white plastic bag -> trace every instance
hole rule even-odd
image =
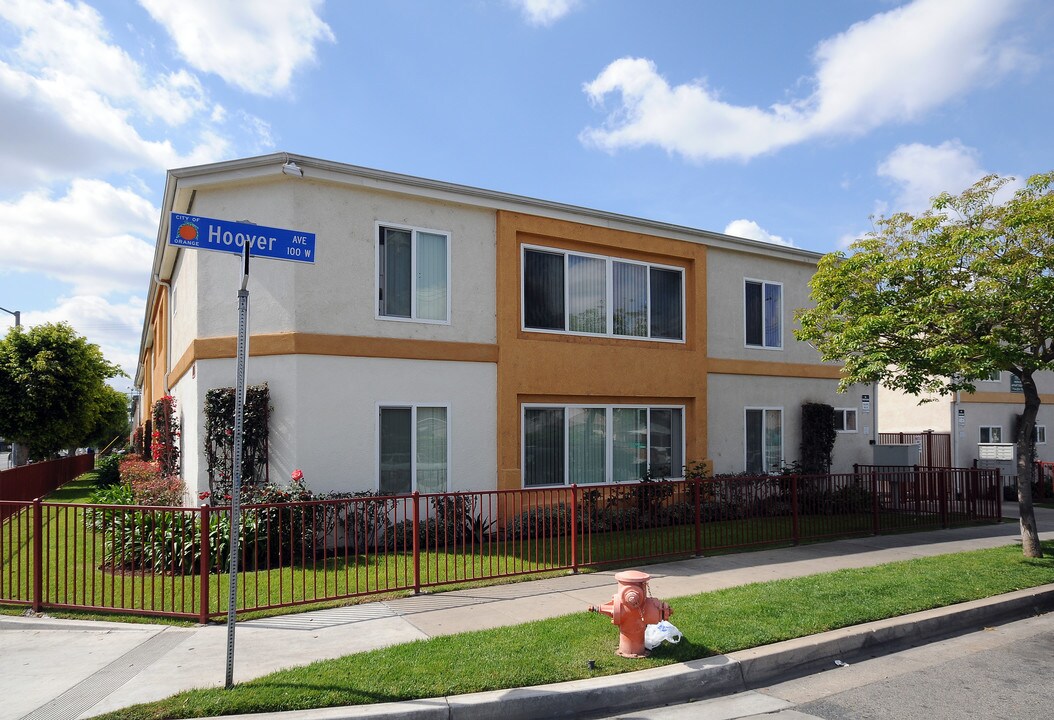
[[[664,641],[674,644],[678,643],[682,637],[681,632],[671,623],[665,620],[655,624],[647,625],[645,631],[645,645],[646,649],[651,650],[657,647]]]

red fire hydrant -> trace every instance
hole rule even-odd
[[[647,585],[651,577],[645,572],[630,570],[617,573],[614,577],[618,583],[618,588],[612,600],[598,607],[591,607],[590,610],[610,616],[613,624],[620,628],[620,636],[617,655],[630,658],[643,658],[649,654],[645,646],[645,632],[647,625],[656,624],[672,616],[672,610],[668,604],[648,596]]]

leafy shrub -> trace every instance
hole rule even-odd
[[[122,484],[116,484],[97,488],[90,493],[89,502],[94,505],[134,505],[134,497],[130,487]],[[85,523],[88,528],[97,532],[103,532],[112,526],[115,515],[124,513],[125,511],[109,508],[93,508],[86,511],[85,518]]]
[[[156,461],[125,460],[120,463],[120,472],[121,482],[131,488],[136,504],[143,505],[178,505],[182,504],[186,486],[178,476],[162,476],[160,466]]]
[[[123,454],[113,453],[97,459],[95,467],[97,476],[97,487],[110,487],[116,485],[121,482],[120,473],[120,464],[124,458]]]
[[[528,538],[556,536],[569,534],[571,529],[571,511],[569,506],[563,503],[554,505],[532,508],[519,514],[513,518],[512,522],[506,526],[505,533],[512,539],[524,539]]]

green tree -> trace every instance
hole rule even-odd
[[[32,459],[43,459],[53,456],[61,449],[83,445],[89,441],[112,397],[106,390],[105,380],[124,374],[118,366],[106,361],[98,346],[77,335],[67,323],[39,325],[27,330],[23,327],[13,328],[0,342],[0,435],[27,446]]]
[[[1031,486],[1033,470],[1028,449],[1041,399],[1033,375],[1054,368],[1054,178],[1054,172],[1034,176],[1004,204],[993,203],[994,194],[1010,180],[989,175],[956,197],[945,193],[933,199],[932,208],[917,216],[902,212],[876,221],[876,229],[852,245],[849,254],[836,253],[824,256],[810,284],[815,307],[796,313],[801,326],[795,337],[814,345],[824,360],[844,361],[843,388],[855,383],[875,382],[913,394],[975,391],[974,382],[997,370],[1009,372],[1022,382],[1024,405],[1016,435],[1019,497],[1023,551],[1029,558],[1042,556],[1033,512]]]
[[[97,403],[98,412],[97,419],[86,441],[88,445],[95,447],[100,451],[108,446],[122,448],[126,443],[121,440],[127,440],[130,429],[130,422],[128,408],[128,397],[123,393],[108,385],[104,384]]]

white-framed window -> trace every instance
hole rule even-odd
[[[782,349],[782,284],[779,283],[746,278],[744,282],[745,346],[771,349]]]
[[[845,433],[853,433],[857,432],[857,408],[834,408],[834,424],[836,432]]]
[[[987,376],[980,378],[980,382],[1000,382],[1001,378],[1001,370],[992,370]]]
[[[448,425],[449,407],[444,405],[393,404],[380,404],[378,412],[378,489],[383,494],[407,494],[415,490],[426,493],[447,491],[449,470],[449,436]]]
[[[377,318],[449,324],[450,280],[450,235],[446,232],[382,223],[377,223]]]
[[[523,245],[521,254],[522,320],[523,330],[684,342],[685,291],[684,272],[682,268],[541,247]]]
[[[1045,426],[1041,425],[1036,425],[1034,428],[1035,444],[1046,444],[1046,430]]]
[[[783,463],[782,426],[782,408],[747,407],[745,411],[745,469],[748,474],[765,474],[778,472]]]
[[[684,406],[659,407],[631,406],[524,404],[522,408],[523,446],[523,486],[527,487],[636,481],[651,473],[652,477],[678,478],[683,476],[684,458]]]
[[[998,443],[1002,443],[1002,430],[1001,426],[980,426],[979,431],[979,443],[985,444]]]

